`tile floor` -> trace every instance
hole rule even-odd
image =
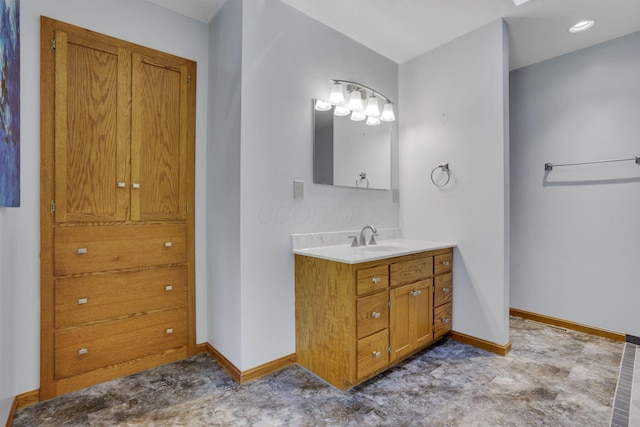
[[[13,426],[338,426],[610,426],[612,419],[612,405],[625,344],[573,331],[566,331],[511,317],[512,353],[503,357],[451,340],[442,340],[437,344],[347,392],[338,391],[297,365],[244,385],[237,384],[209,356],[201,355],[78,391],[21,409],[16,414]]]

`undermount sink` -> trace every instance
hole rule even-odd
[[[383,245],[372,245],[362,246],[358,248],[360,250],[374,252],[381,252],[400,251],[409,248],[406,248],[400,245],[392,245],[387,244]]]

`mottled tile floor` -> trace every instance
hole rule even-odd
[[[503,357],[448,339],[441,342],[347,392],[341,392],[329,386],[301,367],[294,366],[245,385],[236,384],[209,356],[201,355],[89,388],[21,409],[16,414],[13,426],[345,426],[608,426],[623,347],[622,343],[571,331],[565,331],[511,317],[512,353]]]

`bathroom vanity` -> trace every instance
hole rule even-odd
[[[434,343],[451,330],[452,312],[452,266],[453,244],[400,239],[371,246],[353,248],[346,245],[295,250],[296,348],[297,363],[341,390],[346,390],[386,369],[412,354]]]

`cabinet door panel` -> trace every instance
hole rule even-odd
[[[128,103],[128,89],[129,59],[126,50],[86,38],[77,38],[62,31],[57,31],[55,57],[55,173],[54,186],[56,206],[55,222],[84,221],[110,221],[127,219],[128,189],[118,186],[118,182],[126,182],[128,153],[128,123],[125,116],[118,113],[119,105]]]
[[[131,203],[133,220],[182,220],[186,218],[187,160],[187,107],[188,69],[186,65],[176,63],[163,57],[153,58],[133,53],[132,98],[132,188]]]
[[[411,309],[412,297],[411,293],[413,290],[410,284],[389,290],[391,303],[390,312],[390,335],[391,351],[390,362],[400,359],[411,351],[412,347],[412,340],[411,338],[412,332]]]
[[[432,315],[433,317],[433,292],[432,287],[433,279],[428,279],[415,284],[416,295],[413,298],[413,316],[415,328],[414,337],[413,337],[416,348],[431,341],[433,338]]]

